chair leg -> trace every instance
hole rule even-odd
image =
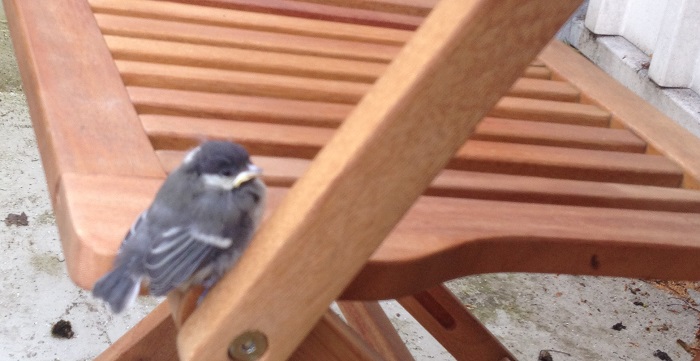
[[[399,303],[424,327],[458,360],[508,360],[515,361],[516,359],[472,314],[467,311],[459,300],[443,285],[440,285],[414,295],[398,299]]]
[[[177,329],[170,314],[169,306],[164,302],[159,305],[148,315],[94,360],[99,361],[128,361],[133,360],[166,361],[178,360],[176,341]]]
[[[384,359],[366,344],[360,336],[331,310],[327,310],[325,314],[312,330],[306,338],[292,355],[289,360],[300,361],[342,361],[346,360],[369,361],[380,361]]]
[[[413,360],[412,356],[385,313],[378,302],[338,301],[337,304],[345,317],[349,325],[359,333],[367,343],[383,357],[386,361],[402,361]]]

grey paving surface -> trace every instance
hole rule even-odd
[[[144,298],[125,315],[114,316],[88,293],[77,288],[68,279],[46,187],[42,168],[11,48],[5,22],[0,16],[0,218],[4,219],[7,214],[24,212],[28,215],[29,227],[8,226],[0,221],[0,286],[0,360],[91,360],[156,305],[156,300]],[[527,275],[502,274],[467,278],[451,282],[450,287],[495,334],[522,360],[535,361],[540,350],[552,349],[553,360],[660,360],[652,355],[657,349],[666,352],[675,361],[687,361],[692,357],[677,344],[678,339],[692,343],[698,324],[698,313],[673,295],[644,282],[632,280],[546,275]],[[418,360],[451,360],[436,342],[413,322],[409,315],[394,302],[387,302],[383,305]],[[56,339],[49,334],[52,324],[62,319],[71,321],[75,334],[73,339]],[[616,332],[610,327],[619,322],[627,328]]]

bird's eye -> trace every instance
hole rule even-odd
[[[232,171],[228,169],[224,169],[219,172],[219,175],[223,176],[228,177],[232,176]]]

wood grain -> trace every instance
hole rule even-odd
[[[261,229],[237,266],[222,279],[185,324],[179,335],[178,342],[181,359],[225,359],[225,345],[242,330],[255,329],[265,332],[272,345],[263,359],[275,360],[287,357],[360,268],[452,154],[465,140],[475,125],[506,91],[578,4],[574,2],[500,2],[480,1],[467,3],[447,0],[440,2],[384,75],[364,98],[333,138],[316,157],[308,172],[296,184]],[[475,91],[465,93],[461,85],[469,78]],[[353,234],[358,242],[347,242],[342,234]],[[558,16],[536,17],[545,10]],[[282,299],[285,305],[299,307],[276,307]],[[527,27],[528,31],[520,31],[519,25]],[[282,321],[287,327],[277,327]],[[488,72],[495,67],[501,71]]]
[[[612,114],[653,147],[678,164],[686,171],[685,185],[691,187],[698,188],[700,177],[700,143],[697,138],[620,84],[609,77],[587,60],[562,44],[554,41],[542,53],[540,57],[558,76],[564,77],[580,90],[586,94],[588,99]]]

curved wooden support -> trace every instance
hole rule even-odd
[[[403,297],[398,300],[401,305],[427,330],[459,361],[482,360],[506,360],[515,361],[516,359],[480,321],[465,309],[461,302],[448,290],[442,284],[409,296]]]

